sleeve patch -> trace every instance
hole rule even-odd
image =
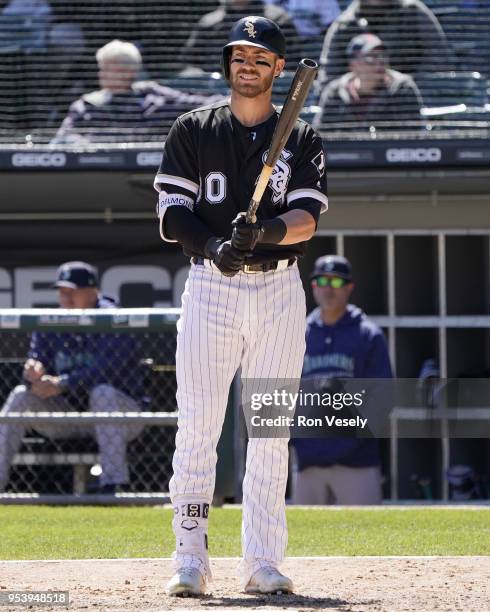
[[[319,174],[319,177],[322,178],[325,172],[325,168],[326,164],[325,161],[325,155],[323,151],[320,151],[311,161],[311,162],[316,168]]]
[[[193,212],[194,200],[187,196],[177,193],[169,194],[162,190],[159,194],[159,199],[157,207],[157,212],[159,219],[159,231],[161,239],[167,242],[177,242],[165,234],[164,225],[164,217],[167,210],[170,206],[184,206]]]
[[[166,208],[170,206],[184,206],[192,212],[193,211],[194,203],[193,199],[189,197],[179,193],[169,194],[163,191],[159,195],[159,208],[158,215],[161,216]]]

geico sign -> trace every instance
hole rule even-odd
[[[173,271],[160,266],[146,265],[131,265],[117,265],[106,269],[101,276],[101,292],[119,298],[124,294],[132,294],[131,299],[135,299],[141,291],[141,285],[147,286],[144,293],[146,302],[140,305],[150,307],[160,307],[179,306],[187,277],[189,268],[187,264]],[[19,267],[12,269],[0,268],[0,308],[31,308],[52,305],[57,305],[57,290],[52,287],[53,280],[56,278],[57,266],[40,266],[38,267]]]
[[[391,148],[386,151],[386,160],[391,163],[410,162],[440,162],[442,154],[440,149],[436,147],[426,148],[419,147],[421,148]]]
[[[12,165],[15,167],[62,167],[66,165],[66,155],[63,153],[15,153],[12,157]]]

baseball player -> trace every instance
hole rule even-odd
[[[179,417],[170,493],[174,510],[173,528],[176,536],[175,574],[166,587],[169,595],[196,595],[204,592],[211,576],[207,547],[208,512],[215,485],[216,447],[222,428],[230,385],[240,365],[242,379],[299,379],[305,347],[305,299],[296,261],[305,252],[306,242],[314,234],[320,212],[327,209],[325,162],[321,139],[307,123],[298,120],[274,170],[260,206],[256,224],[246,224],[244,216],[267,152],[279,114],[271,103],[272,81],[284,70],[286,41],[279,27],[267,18],[250,16],[235,22],[222,55],[223,71],[231,86],[231,99],[195,110],[178,117],[169,134],[155,185],[159,195],[160,234],[164,241],[179,242],[192,263],[182,299],[182,313],[179,321],[176,357]],[[293,591],[292,581],[277,570],[288,542],[284,500],[288,467],[288,439],[256,438],[248,441],[246,472],[243,483],[242,561],[240,568],[246,592],[272,593]]]

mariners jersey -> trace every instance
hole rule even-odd
[[[179,117],[174,124],[166,140],[162,162],[154,184],[159,194],[159,211],[162,239],[172,241],[165,233],[164,215],[169,206],[186,206],[217,236],[230,239],[232,230],[231,223],[238,213],[247,209],[267,154],[279,115],[276,110],[263,124],[245,128],[232,114],[228,100],[194,110]],[[318,221],[319,214],[328,208],[325,159],[321,138],[307,123],[298,119],[275,167],[256,214],[259,219],[270,219],[295,208],[306,210]],[[307,243],[298,243],[293,245],[258,244],[255,249],[252,261],[265,261],[303,255]]]
[[[144,370],[140,362],[141,358],[139,342],[130,334],[98,333],[48,332],[33,332],[28,357],[40,361],[48,374],[60,377],[67,390],[65,395],[75,407],[85,411],[90,390],[98,384],[110,384],[137,400],[143,399]],[[110,297],[100,295],[95,307],[105,309],[118,307]]]
[[[320,309],[316,308],[307,318],[306,339],[306,348],[302,379],[315,378],[318,383],[334,378],[352,378],[365,379],[392,378],[392,372],[387,347],[382,331],[356,306],[349,304],[344,315],[333,325],[327,325],[322,319]],[[350,437],[296,438],[294,442],[299,470],[312,466],[321,466],[325,467],[337,464],[353,467],[368,467],[378,465],[380,460],[377,440],[356,438],[353,433],[344,432]]]

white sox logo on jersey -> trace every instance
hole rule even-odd
[[[255,38],[257,34],[257,32],[255,29],[254,25],[253,20],[250,19],[245,22],[244,32],[245,30],[250,38]]]
[[[291,168],[287,161],[294,155],[289,151],[284,148],[275,166],[268,184],[273,193],[272,198],[272,202],[276,205],[281,205],[284,201],[288,185],[291,175]],[[263,154],[263,162],[265,163],[268,151]]]

